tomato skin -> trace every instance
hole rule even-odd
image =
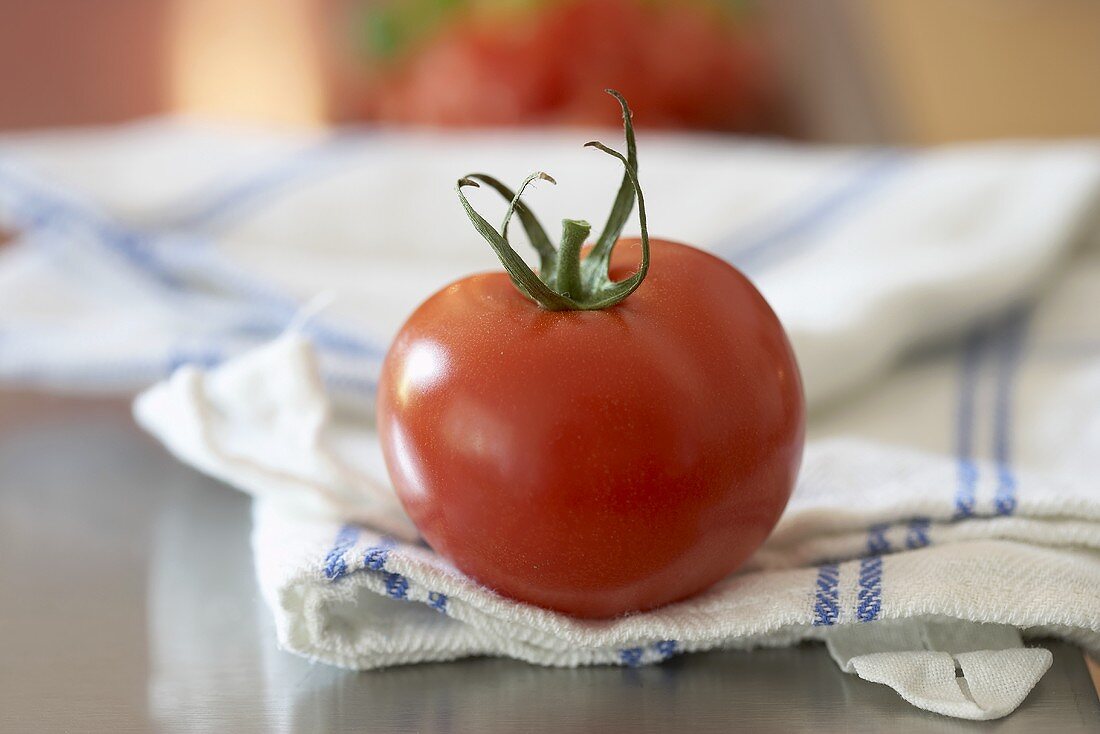
[[[502,595],[579,617],[608,617],[659,606],[699,593],[740,566],[770,533],[789,499],[801,460],[805,414],[800,376],[788,340],[771,308],[745,277],[725,262],[689,246],[653,239],[649,273],[637,291],[616,306],[602,311],[547,312],[523,297],[503,272],[474,275],[444,288],[422,304],[401,329],[384,363],[378,398],[378,427],[389,472],[401,501],[426,541],[464,573]],[[616,280],[635,269],[641,247],[636,240],[621,240],[615,249],[610,274]]]

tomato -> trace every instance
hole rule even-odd
[[[375,119],[452,126],[495,125],[560,122],[588,125],[614,122],[597,90],[611,84],[627,93],[650,126],[753,130],[774,126],[775,87],[762,38],[750,14],[732,12],[726,3],[709,0],[654,2],[647,0],[557,0],[488,13],[458,12],[435,23],[417,22],[416,5],[408,6],[406,25],[424,28],[425,39],[405,39],[406,53],[380,69],[378,84],[369,97],[367,114]]]
[[[383,365],[376,417],[387,466],[399,497],[427,543],[467,575],[505,596],[580,617],[607,617],[658,606],[691,596],[733,572],[766,539],[788,501],[800,462],[804,430],[804,405],[798,367],[783,329],[763,297],[743,275],[724,261],[691,246],[647,238],[643,217],[643,239],[620,239],[610,252],[609,287],[637,281],[635,289],[613,305],[600,308],[551,310],[531,301],[503,271],[474,275],[443,288],[418,308],[397,335]],[[562,258],[587,229],[562,243]],[[623,191],[637,177],[628,171]],[[515,264],[502,258],[511,274]]]

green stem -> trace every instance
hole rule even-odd
[[[508,243],[488,222],[475,211],[461,190],[468,186],[479,187],[475,181],[464,178],[458,181],[456,188],[461,202],[477,231],[489,242],[517,288],[530,298],[549,310],[567,310],[573,307],[570,301],[552,290],[537,276]]]
[[[476,173],[465,177],[485,184],[497,191],[508,202],[516,201],[515,214],[519,217],[529,241],[540,256],[540,269],[545,272],[551,272],[556,255],[556,250],[542,226],[535,215],[526,204],[519,200],[519,197],[530,183],[540,179],[556,184],[555,180],[547,174],[539,172],[528,177],[517,194],[497,179],[486,174]],[[502,225],[501,234],[507,241],[508,235],[508,217]]]
[[[638,170],[635,138],[632,127],[632,115],[625,99],[621,94],[613,90],[607,92],[615,97],[621,107],[626,133],[627,150],[626,169],[606,224],[596,244],[588,255],[592,262],[589,278],[598,279],[601,273],[606,273],[612,250],[620,235],[632,211],[635,195],[629,172]]]
[[[558,293],[568,298],[575,298],[582,295],[581,262],[581,250],[584,243],[591,231],[591,226],[585,221],[566,219],[563,222],[563,230],[561,243],[558,253],[555,286]]]
[[[555,250],[535,216],[522,200],[523,193],[532,182],[539,179],[555,182],[548,174],[537,172],[528,177],[516,193],[487,174],[472,174],[460,180],[457,187],[460,200],[475,228],[491,246],[515,285],[522,293],[547,310],[597,310],[611,307],[622,301],[641,285],[649,269],[650,249],[644,201],[637,175],[636,147],[631,113],[625,100],[617,91],[606,90],[619,101],[622,110],[627,148],[626,156],[596,141],[585,144],[617,158],[624,165],[624,176],[603,232],[587,257],[580,257],[584,242],[592,229],[586,221],[564,219],[561,246]],[[611,281],[608,270],[613,249],[634,207],[637,202],[641,234],[642,256],[638,270],[623,281]],[[468,186],[478,187],[481,180],[510,202],[499,233],[474,209],[461,189]],[[540,260],[540,270],[537,276],[508,243],[508,225],[513,215],[518,216]]]

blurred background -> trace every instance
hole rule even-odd
[[[365,122],[444,126],[614,122],[615,110],[603,101],[598,88],[614,86],[626,93],[644,126],[762,133],[815,142],[924,143],[1006,137],[1092,136],[1100,133],[1100,98],[1095,89],[1100,50],[1100,4],[1086,0],[928,0],[916,2],[753,0],[62,0],[0,0],[0,130],[96,124],[169,114],[298,127]]]

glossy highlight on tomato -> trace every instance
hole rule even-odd
[[[717,257],[687,245],[648,238],[628,108],[621,98],[628,141],[627,157],[605,148],[628,168],[608,229],[593,248],[580,249],[588,224],[567,220],[561,248],[545,254],[539,277],[509,256],[505,226],[498,233],[466,204],[472,220],[495,248],[508,271],[473,275],[443,288],[419,307],[400,330],[384,362],[377,404],[377,422],[387,466],[400,499],[427,543],[467,575],[504,596],[579,617],[600,618],[653,608],[697,594],[737,569],[766,539],[789,500],[801,459],[805,416],[800,376],[790,344],[774,312],[744,275]],[[635,195],[642,224],[642,239],[617,238]],[[537,225],[529,210],[521,212],[530,234]],[[569,258],[592,264],[581,276]]]

